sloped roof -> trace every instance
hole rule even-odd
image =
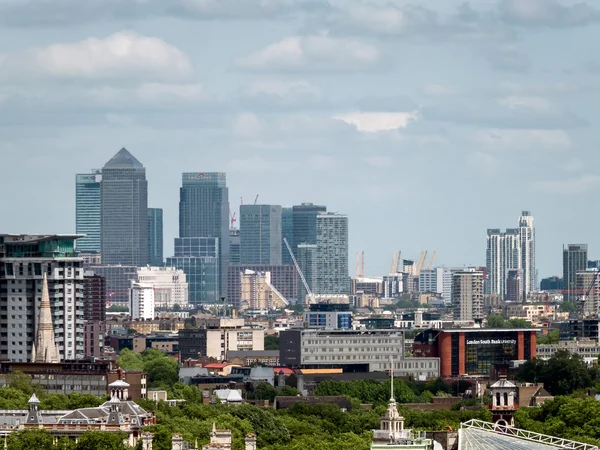
[[[228,402],[242,402],[243,400],[239,390],[226,389],[222,389],[220,390],[215,390],[215,394],[220,400]]]
[[[496,382],[489,387],[491,388],[516,388],[515,384],[505,379],[501,379]]]
[[[143,166],[127,149],[123,148],[112,157],[104,166],[104,168],[114,169],[123,168],[143,168]]]

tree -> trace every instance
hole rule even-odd
[[[277,389],[268,383],[262,382],[257,385],[254,388],[253,394],[253,398],[257,400],[268,400],[271,402],[273,402],[278,393]]]
[[[54,449],[54,439],[49,432],[42,430],[24,430],[12,433],[8,436],[7,443],[8,450],[16,450],[47,449],[51,450]]]
[[[178,382],[178,363],[176,360],[160,351],[155,349],[148,349],[143,352],[141,356],[143,363],[143,370],[148,373],[149,383],[151,387],[156,387],[169,388],[173,385]]]
[[[123,432],[112,432],[88,431],[79,438],[74,450],[127,450],[123,440],[127,439],[127,434]]]
[[[537,344],[558,344],[560,337],[560,335],[559,330],[555,329],[548,331],[547,335],[543,335],[537,338]]]
[[[7,384],[10,388],[18,390],[30,396],[35,392],[39,397],[44,391],[42,386],[33,382],[31,375],[19,371],[15,371],[6,375]]]
[[[264,339],[264,349],[267,350],[279,350],[280,348],[280,341],[279,336],[273,335],[266,335]]]
[[[123,370],[142,371],[144,368],[144,362],[141,356],[131,350],[124,348],[126,349],[121,350],[117,359],[117,363]]]

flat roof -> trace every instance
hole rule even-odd
[[[531,331],[542,331],[542,329],[534,328],[465,328],[461,329],[429,329],[435,331],[451,333],[472,332],[508,332]]]

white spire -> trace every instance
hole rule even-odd
[[[36,340],[32,346],[31,361],[41,363],[56,363],[60,362],[60,357],[58,347],[55,341],[54,331],[48,285],[46,274],[43,274],[42,297],[38,319]]]
[[[390,369],[391,389],[391,393],[390,402],[395,402],[394,393],[394,376],[393,357],[390,356]]]

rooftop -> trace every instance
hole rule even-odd
[[[143,168],[143,165],[124,147],[116,154],[104,165],[104,169],[111,169],[134,168]]]

